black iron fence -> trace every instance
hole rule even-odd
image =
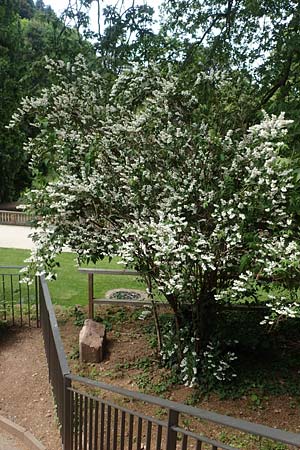
[[[30,282],[26,282],[20,272],[21,266],[2,266],[0,276],[0,320],[6,323],[14,325],[23,325],[27,324],[29,326],[34,325],[39,326],[39,312],[38,289],[38,282],[37,278]]]
[[[40,318],[49,370],[49,378],[52,385],[61,431],[62,442],[64,450],[224,450],[250,449],[265,450],[300,449],[300,434],[279,430],[167,400],[114,386],[71,374],[67,362],[45,277],[39,279]],[[231,435],[240,436],[240,446],[230,438]]]
[[[40,283],[41,319],[50,378],[56,403],[64,450],[194,450],[234,450],[247,448],[264,450],[283,449],[300,449],[300,434],[279,430],[167,400],[114,386],[71,374],[67,363],[47,285],[45,279],[41,276]],[[223,431],[239,433],[249,438],[249,446],[235,446],[229,443],[231,438],[219,438],[228,434]],[[138,412],[142,404],[149,414]],[[192,427],[188,426],[188,420],[194,421]],[[160,416],[167,417],[163,420],[156,416],[158,411]],[[278,442],[285,446],[278,447]]]

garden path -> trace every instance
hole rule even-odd
[[[0,225],[0,248],[8,248],[29,249],[33,249],[34,245],[29,235],[30,231],[31,231],[30,227],[26,226],[2,225]]]
[[[16,328],[13,330],[4,331],[0,337],[0,415],[30,431],[48,450],[61,450],[60,440],[53,400],[50,387],[48,380],[48,369],[44,351],[42,335],[40,329],[22,329]],[[9,450],[13,450],[12,446]]]

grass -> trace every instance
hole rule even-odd
[[[87,305],[88,299],[88,283],[86,274],[79,273],[74,257],[73,253],[63,253],[57,259],[60,265],[57,270],[57,279],[49,283],[49,287],[53,303],[68,307],[76,305]],[[135,277],[131,276],[116,276],[96,275],[94,278],[94,295],[98,298],[104,298],[106,292],[111,289],[123,288],[130,289],[145,289],[144,285]],[[11,265],[24,265],[24,261],[30,254],[30,250],[0,248],[0,266]],[[111,262],[106,259],[96,265],[92,264],[86,267],[93,268],[97,267],[100,268],[120,269],[117,258]]]

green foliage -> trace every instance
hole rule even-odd
[[[80,308],[80,307],[75,306],[74,310],[71,312],[71,316],[75,317],[74,318],[74,324],[79,327],[82,327],[86,318],[84,313]]]
[[[51,8],[35,6],[32,0],[23,0],[17,2],[13,0],[4,0],[0,5],[0,155],[1,159],[0,172],[0,202],[18,199],[21,192],[31,184],[32,175],[28,166],[28,159],[22,149],[23,145],[24,133],[28,136],[34,136],[35,132],[32,127],[26,126],[17,133],[13,133],[6,128],[12,115],[18,108],[21,98],[39,92],[52,81],[45,69],[45,55],[64,60],[72,60],[81,51],[91,62],[95,60],[95,52],[92,45],[78,39],[78,34],[73,30],[65,25],[55,14]]]

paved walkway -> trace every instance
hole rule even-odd
[[[24,444],[20,442],[16,442],[18,441],[12,436],[0,430],[0,450],[29,450],[29,448],[24,446]]]
[[[0,248],[4,248],[27,249],[34,249],[34,244],[32,240],[29,236],[31,229],[30,227],[24,226],[4,225],[0,225]],[[64,247],[62,251],[65,252],[71,252],[70,248]]]
[[[30,227],[23,226],[5,225],[0,225],[0,248],[9,248],[26,249],[30,249],[34,248],[34,244],[29,236],[31,230]]]

